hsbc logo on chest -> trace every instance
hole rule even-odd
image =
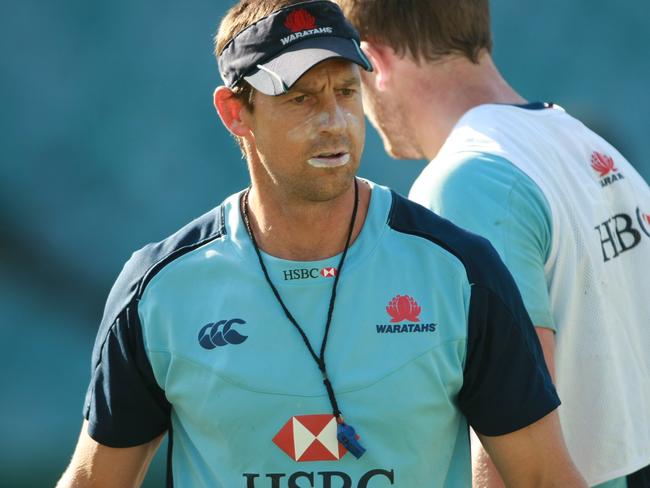
[[[311,415],[294,416],[284,425],[273,439],[274,443],[291,458],[298,462],[313,461],[335,461],[341,459],[347,452],[346,448],[337,440],[337,422],[333,415],[325,414]]]
[[[271,441],[289,457],[297,462],[338,461],[347,454],[347,450],[337,439],[337,422],[332,414],[318,414],[316,415],[303,415],[291,417],[280,429]],[[293,473],[243,473],[247,488],[379,488],[394,486],[394,469],[373,469],[363,474],[357,479],[342,471],[326,470],[312,472],[304,471],[297,471]]]
[[[634,215],[630,215],[626,213],[621,213],[613,216],[609,219],[595,227],[600,240],[604,263],[616,258],[622,254],[635,248],[639,245],[644,238],[650,238],[650,214],[644,213],[638,206]]]
[[[298,268],[286,270],[283,271],[283,277],[284,281],[302,280],[324,278],[334,278],[337,273],[337,268],[331,267],[326,267],[322,268]]]
[[[339,471],[322,471],[314,472],[298,471],[290,474],[286,473],[269,473],[264,475],[253,473],[247,473],[243,475],[246,481],[246,488],[383,488],[394,486],[394,470],[374,469],[363,474],[357,481],[346,473]]]

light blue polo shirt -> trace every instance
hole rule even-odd
[[[357,460],[336,440],[331,408],[320,373],[298,333],[287,319],[266,282],[242,220],[239,193],[167,239],[135,253],[122,272],[109,297],[93,356],[93,373],[85,404],[90,436],[105,445],[123,447],[144,443],[168,430],[170,434],[171,483],[179,487],[306,488],[458,487],[471,485],[468,422],[484,435],[499,435],[523,428],[556,408],[559,402],[545,367],[534,329],[511,277],[487,241],[469,233],[383,187],[371,184],[371,200],[364,227],[349,251],[340,279],[326,355],[329,375],[345,420],[355,427],[367,452]],[[263,258],[279,293],[317,351],[320,347],[332,284],[340,256],[313,262],[288,261],[264,254]]]

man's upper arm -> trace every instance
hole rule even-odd
[[[563,440],[556,409],[559,403],[542,356],[538,334],[545,340],[552,339],[553,332],[547,329],[535,331],[512,278],[498,259],[485,259],[483,272],[488,274],[487,284],[480,280],[473,283],[468,324],[468,342],[463,385],[458,396],[458,404],[489,453],[507,486],[528,487],[581,487],[585,485],[569,456]]]
[[[555,330],[555,325],[551,311],[544,266],[550,252],[552,235],[551,211],[547,201],[539,187],[525,174],[510,162],[494,155],[477,153],[459,153],[444,161],[435,161],[428,166],[412,187],[409,198],[420,203],[459,226],[488,239],[495,248],[513,276],[521,293],[526,309],[535,325]]]
[[[126,448],[114,448],[103,445],[92,439],[88,433],[88,422],[84,421],[80,436],[70,464],[57,485],[57,488],[65,488],[90,487],[97,488],[122,487],[127,488],[140,486],[144,478],[147,469],[162,440],[162,435],[144,444]]]
[[[169,425],[171,407],[163,391],[157,383],[145,349],[144,336],[138,312],[140,282],[148,265],[137,252],[125,266],[115,283],[108,298],[93,350],[90,384],[87,391],[83,412],[85,420],[71,463],[60,482],[61,487],[95,486],[139,486],[149,464]]]
[[[536,422],[521,429],[505,435],[492,437],[478,434],[481,442],[488,452],[507,486],[525,487],[583,487],[587,486],[572,462],[568,453],[562,437],[557,411],[554,411]]]

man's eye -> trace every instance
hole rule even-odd
[[[306,95],[302,95],[292,98],[292,102],[296,104],[302,104],[306,101],[307,97]]]
[[[340,92],[343,97],[349,97],[353,96],[356,92],[357,91],[351,88],[343,88],[345,89],[341,89]]]

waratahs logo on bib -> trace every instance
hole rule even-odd
[[[618,170],[612,157],[595,151],[591,155],[591,166],[594,171],[597,172],[600,179],[600,183],[603,188],[619,180],[624,178],[622,174]]]
[[[412,333],[435,332],[437,325],[436,323],[421,323],[420,315],[422,314],[422,309],[414,297],[407,295],[397,295],[391,299],[386,307],[386,311],[390,318],[390,324],[380,324],[376,325],[376,331],[383,334],[390,333]]]
[[[330,414],[318,414],[316,415],[303,415],[291,417],[280,430],[272,440],[276,445],[290,457],[298,462],[317,461],[339,461],[347,452],[346,448],[337,440],[337,423],[335,417]]]
[[[221,320],[217,322],[207,324],[200,329],[198,336],[199,344],[204,348],[209,350],[229,345],[238,345],[243,343],[249,337],[239,333],[232,327],[235,325],[242,325],[247,323],[244,320],[236,318],[228,320]]]
[[[291,11],[287,16],[284,23],[285,27],[292,33],[290,35],[280,39],[282,45],[286,45],[294,41],[304,38],[320,34],[333,34],[333,27],[316,27],[316,19],[309,11],[304,8],[299,8]]]

